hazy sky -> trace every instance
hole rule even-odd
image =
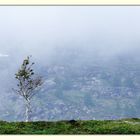
[[[82,59],[85,59],[86,57],[92,55],[88,58],[92,58],[98,54],[99,57],[104,58],[109,57],[110,60],[116,55],[131,52],[139,53],[140,49],[140,6],[0,6],[0,59],[1,67],[5,67],[5,70],[0,69],[0,76],[4,76],[4,74],[6,78],[8,74],[12,76],[11,71],[15,72],[21,63],[24,58],[28,55],[33,55],[33,59],[45,65],[54,59],[58,59],[59,57],[63,57],[63,52],[69,53],[74,51],[83,54]],[[10,62],[4,66],[3,60]],[[77,60],[77,64],[81,61]],[[61,51],[65,50],[64,52]]]
[[[32,53],[35,55],[40,54],[45,56],[49,49],[50,51],[52,46],[58,47],[56,46],[66,47],[70,45],[77,46],[103,47],[104,51],[108,47],[118,50],[125,48],[136,46],[139,46],[140,30],[140,7],[126,6],[92,6],[36,6],[32,7],[28,6],[1,6],[0,9],[0,53],[9,54],[13,50],[13,54],[17,50],[22,50],[26,53]]]

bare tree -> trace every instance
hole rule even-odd
[[[25,101],[26,110],[25,113],[25,120],[26,122],[31,121],[31,115],[32,111],[31,106],[31,100],[36,93],[39,93],[37,92],[39,88],[42,85],[43,81],[42,83],[42,78],[40,76],[36,77],[34,76],[34,72],[32,68],[32,66],[35,64],[30,62],[30,57],[32,56],[28,56],[23,62],[20,68],[16,74],[15,73],[15,78],[18,80],[17,89],[14,89],[15,92],[19,95],[23,97]]]

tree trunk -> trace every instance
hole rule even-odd
[[[31,106],[30,99],[27,99],[26,101],[26,105],[25,118],[26,123],[27,122],[31,121]]]

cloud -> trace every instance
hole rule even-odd
[[[1,54],[0,52],[0,57],[9,57],[9,55],[5,54]]]

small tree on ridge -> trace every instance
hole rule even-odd
[[[25,114],[25,120],[26,122],[31,121],[31,115],[32,111],[31,106],[31,100],[37,92],[39,87],[41,86],[43,82],[42,83],[42,78],[40,76],[36,77],[34,75],[34,69],[33,71],[32,66],[34,65],[33,61],[31,64],[30,60],[30,56],[28,56],[23,62],[20,68],[16,74],[15,73],[15,78],[16,78],[18,82],[17,87],[18,88],[13,90],[19,95],[22,96],[25,102],[25,108],[26,106],[25,111],[26,109]]]

